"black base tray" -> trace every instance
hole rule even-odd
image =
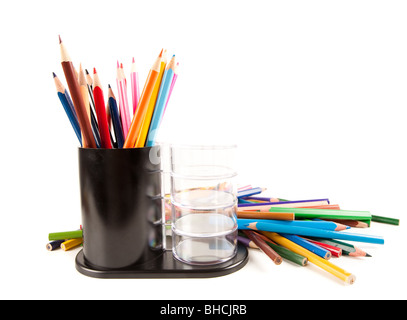
[[[96,278],[184,278],[208,278],[226,275],[234,272],[244,267],[248,260],[248,249],[239,243],[237,253],[234,258],[226,262],[218,264],[205,266],[206,265],[191,265],[183,263],[174,258],[171,251],[167,251],[159,252],[154,258],[142,263],[133,265],[125,268],[113,270],[100,269],[93,266],[89,266],[86,262],[82,250],[77,254],[75,263],[77,271],[84,275]]]

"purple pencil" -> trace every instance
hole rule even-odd
[[[305,203],[310,206],[326,205],[330,204],[329,199],[314,199],[310,200],[299,200],[293,201],[275,202],[253,203],[240,203],[238,204],[239,208],[242,208],[248,210],[268,210],[273,207],[284,207],[291,208],[300,207],[304,206],[304,202]]]

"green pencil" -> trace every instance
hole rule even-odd
[[[292,251],[288,249],[278,245],[265,240],[266,243],[276,252],[284,259],[288,260],[301,266],[303,266],[307,265],[308,261],[308,259],[307,258]]]
[[[371,220],[373,215],[368,211],[341,210],[322,209],[306,208],[293,208],[277,207],[269,208],[269,212],[291,212],[295,214],[295,219],[299,218],[302,219],[307,218],[311,219],[315,218],[328,219],[341,219],[358,220],[366,222]]]
[[[53,233],[49,233],[49,239],[50,241],[55,240],[74,239],[75,238],[82,238],[83,234],[82,230],[77,230],[73,231],[59,232]]]
[[[387,223],[385,224],[399,225],[399,219],[392,218],[380,216],[374,215],[372,215],[372,221],[376,222]]]

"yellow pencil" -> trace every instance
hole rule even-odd
[[[347,283],[352,284],[355,282],[355,276],[348,272],[342,269],[328,261],[320,257],[308,250],[281,236],[276,233],[272,232],[261,231],[262,235],[263,234],[278,244],[296,253],[304,256],[312,263],[339,278]]]
[[[76,239],[71,239],[66,241],[61,244],[61,249],[63,249],[65,251],[69,250],[80,245],[83,241],[83,238],[74,238]]]
[[[162,54],[162,58],[158,78],[155,84],[149,103],[139,135],[135,146],[137,148],[144,147],[151,121],[154,111],[158,95],[160,89],[163,76],[167,62],[166,50],[164,50]]]

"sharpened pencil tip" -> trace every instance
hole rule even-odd
[[[132,63],[135,63],[135,58],[133,56],[132,60]]]
[[[111,87],[109,83],[108,86],[109,90]]]
[[[163,51],[165,49],[162,49],[159,55],[160,59],[162,57]]]
[[[57,77],[55,73],[53,71],[53,76],[54,78]]]
[[[62,36],[58,35],[59,39],[59,44],[63,43],[62,42],[61,37]]]
[[[98,73],[97,72],[95,67],[93,70],[94,74]]]
[[[87,69],[85,69],[86,74],[89,75],[89,73]]]
[[[119,70],[120,66],[119,61],[117,59],[117,67]]]

